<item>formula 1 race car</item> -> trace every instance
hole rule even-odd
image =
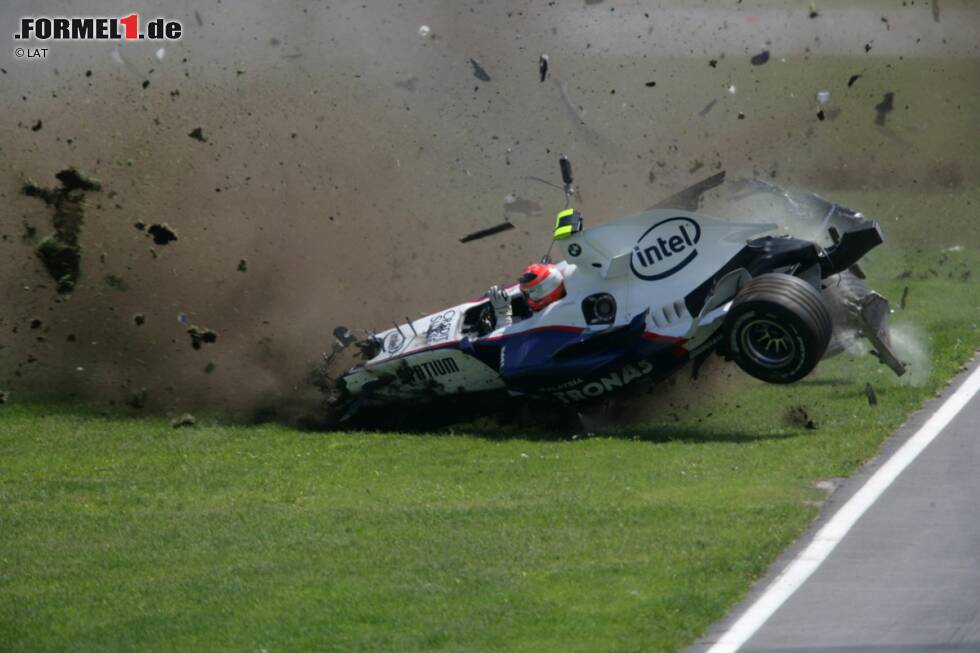
[[[564,297],[535,312],[516,284],[505,289],[514,320],[500,325],[488,295],[358,339],[345,327],[336,328],[334,351],[325,357],[328,364],[350,344],[362,360],[332,380],[333,399],[346,417],[366,406],[488,393],[551,398],[563,405],[601,398],[631,385],[666,378],[692,360],[696,366],[714,352],[732,361],[751,376],[772,383],[791,383],[808,375],[823,357],[842,351],[854,337],[868,337],[878,358],[900,376],[906,368],[890,348],[887,300],[865,287],[858,260],[884,240],[878,223],[812,194],[785,192],[765,182],[751,180],[735,183],[735,199],[774,199],[777,222],[728,221],[695,212],[706,194],[724,182],[723,172],[647,210],[586,230],[577,211],[560,212],[553,240],[565,258],[554,264],[563,277]],[[561,158],[566,203],[574,196],[570,163]],[[815,233],[813,241],[777,233],[789,226]]]

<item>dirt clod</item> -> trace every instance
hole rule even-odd
[[[248,268],[246,259],[240,259],[239,264],[238,262],[237,270],[241,272],[246,272]]]
[[[187,135],[192,138],[201,142],[207,142],[207,138],[204,136],[203,131],[201,127],[196,127]]]
[[[109,274],[104,277],[104,281],[108,287],[114,290],[122,292],[129,290],[129,286],[123,278],[117,275]]]
[[[56,177],[61,183],[61,188],[46,188],[29,181],[22,188],[23,194],[29,197],[37,197],[53,208],[52,225],[55,231],[40,242],[35,249],[35,253],[41,260],[49,274],[57,283],[58,293],[72,292],[80,276],[81,252],[79,245],[79,236],[84,219],[85,203],[85,192],[101,190],[100,183],[86,177],[73,168],[68,168],[57,173]]]
[[[130,393],[126,400],[126,405],[136,409],[141,409],[145,407],[148,397],[148,390],[146,387],[142,387]]]
[[[163,223],[164,224],[152,224],[147,230],[148,235],[152,237],[155,244],[160,245],[166,245],[171,242],[178,240],[177,232],[167,224]]]
[[[492,81],[489,75],[479,62],[472,58],[470,58],[469,61],[473,69],[473,74],[478,80],[486,82]]]
[[[185,428],[194,427],[196,424],[196,420],[194,416],[188,412],[170,421],[173,428]]]
[[[132,316],[133,321],[136,326],[142,326],[145,322],[145,315],[141,313],[137,313]]]
[[[196,350],[201,349],[203,344],[216,342],[217,338],[217,333],[210,329],[199,327],[195,325],[192,325],[186,330],[191,339],[191,346]]]

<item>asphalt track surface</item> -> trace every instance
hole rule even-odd
[[[891,653],[980,651],[980,392],[976,392],[980,378],[979,357],[937,399],[932,401],[891,438],[882,453],[834,492],[818,522],[774,566],[773,570],[734,612],[691,648],[690,652],[795,653]],[[834,526],[884,475],[904,458],[908,464],[854,517],[849,526],[828,537]],[[927,431],[949,413],[956,402],[963,406],[930,440]],[[837,539],[820,556],[821,541]],[[746,616],[754,611],[761,614],[752,625]],[[796,574],[798,583],[787,586],[787,578]]]

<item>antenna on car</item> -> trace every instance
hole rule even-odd
[[[573,175],[571,161],[562,153],[559,159],[560,170],[563,184],[562,188],[565,198],[565,203],[562,211],[558,213],[554,232],[546,254],[541,260],[542,263],[550,263],[551,259],[550,255],[555,241],[561,239],[566,238],[582,228],[581,214],[569,208],[570,201],[575,192],[573,184]],[[549,185],[556,186],[546,181]]]

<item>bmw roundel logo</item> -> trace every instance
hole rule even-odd
[[[578,257],[581,253],[581,247],[577,243],[573,243],[569,245],[567,250],[569,255],[573,257]]]
[[[397,330],[390,333],[384,340],[384,350],[391,354],[395,353],[400,350],[407,340]]]

